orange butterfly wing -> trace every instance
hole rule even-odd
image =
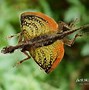
[[[58,27],[58,24],[51,18],[39,12],[24,12],[26,13],[22,13],[21,16],[21,29],[24,30],[25,35],[24,33],[24,35],[26,39],[31,39],[40,35],[42,35],[48,33],[49,33],[49,34],[54,32],[57,31]]]
[[[51,18],[47,16],[46,15],[39,12],[26,12],[22,14],[21,17],[21,29],[24,30],[24,38],[25,40],[30,39],[31,39],[40,35],[49,34],[53,33],[58,31],[58,24]],[[55,41],[53,44],[50,45],[37,48],[35,50],[31,49],[30,52],[31,55],[37,64],[44,69],[46,73],[48,73],[55,69],[58,64],[62,59],[64,55],[64,45],[62,41],[60,40]]]

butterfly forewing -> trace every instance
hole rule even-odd
[[[22,14],[21,17],[21,28],[24,32],[23,35],[25,40],[31,39],[38,36],[46,34],[50,34],[54,32],[57,32],[58,28],[58,24],[51,18],[41,13],[35,12],[26,12]],[[48,73],[52,71],[58,64],[61,60],[64,54],[63,43],[62,41],[58,40],[53,43],[53,44],[46,46],[41,47],[34,49],[33,48],[29,51],[31,55],[35,61],[40,67],[44,69],[46,73]]]
[[[23,13],[21,16],[21,29],[24,30],[24,37],[28,39],[31,39],[40,35],[42,35],[48,33],[50,34],[51,33],[55,31],[58,31],[56,30],[58,26],[56,22],[51,18],[50,18],[47,16],[41,13],[31,12],[25,12],[27,13]]]

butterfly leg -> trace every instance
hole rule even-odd
[[[17,66],[24,62],[25,61],[30,59],[31,58],[29,54],[25,51],[23,53],[28,57],[24,59],[18,62],[17,62],[15,66]]]
[[[70,29],[69,25],[62,21],[61,20],[58,24],[58,33],[63,32],[69,30],[70,30]]]
[[[23,34],[22,31],[18,37],[18,44],[21,44],[23,41]]]
[[[70,28],[71,29],[75,28],[75,24],[80,20],[77,18],[70,23],[69,23],[68,27],[69,25]]]
[[[65,44],[71,47],[74,43],[77,37],[79,37],[83,35],[81,34],[76,34],[73,39],[69,40],[68,38],[64,38],[63,40],[64,44]]]
[[[58,33],[70,30],[74,29],[75,27],[76,22],[78,22],[78,18],[76,18],[76,19],[71,22],[72,23],[66,24],[65,22],[61,21],[58,23],[58,29],[59,27],[58,32]]]
[[[8,37],[9,38],[18,37],[21,33],[22,32],[15,34]]]
[[[18,44],[22,43],[23,41],[22,42],[23,38],[23,34],[24,32],[22,30],[21,32],[10,36],[8,38],[18,37]]]

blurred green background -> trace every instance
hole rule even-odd
[[[83,82],[81,86],[80,83],[75,80],[80,79],[88,79],[89,82],[89,34],[88,36],[89,33],[85,34],[80,38],[77,39],[75,43],[72,47],[65,46],[65,54],[63,59],[60,64],[52,73],[48,74],[47,74],[42,70],[40,68],[34,61],[35,60],[31,59],[25,62],[17,67],[13,68],[13,65],[15,65],[17,61],[23,59],[25,56],[18,50],[16,51],[12,54],[4,54],[0,53],[0,90],[50,90],[89,90],[89,83],[86,86]],[[10,45],[16,45],[17,43],[17,38],[7,39],[8,36],[15,34],[19,32],[20,32],[20,14],[25,11],[31,11],[42,12],[48,15],[56,20],[57,22],[61,20],[65,22],[69,22],[75,19],[75,18],[79,18],[80,19],[77,26],[80,26],[89,23],[89,0],[0,0],[0,50],[4,47]],[[83,32],[89,32],[89,28],[83,31]],[[72,36],[69,37],[72,38]]]

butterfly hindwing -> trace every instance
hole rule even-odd
[[[44,69],[46,73],[49,73],[50,72],[56,67],[63,57],[64,53],[63,44],[63,42],[59,40],[57,40],[57,41],[50,45],[46,46],[40,47],[34,50],[31,50],[30,53],[31,54],[33,58],[40,67]]]

